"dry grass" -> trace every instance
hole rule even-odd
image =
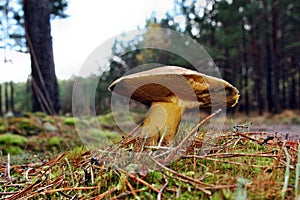
[[[0,199],[133,199],[212,199],[250,199],[295,199],[296,165],[298,161],[298,143],[283,137],[278,137],[262,132],[252,132],[243,130],[233,129],[233,131],[222,133],[214,145],[207,154],[203,155],[198,151],[203,145],[203,141],[199,133],[190,147],[183,153],[181,158],[167,165],[161,165],[162,161],[151,157],[151,161],[156,164],[158,170],[152,170],[145,167],[134,173],[130,173],[122,168],[112,167],[103,162],[103,154],[95,154],[82,147],[78,147],[49,159],[41,160],[29,163],[13,164],[13,159],[6,156],[1,156],[0,175]],[[288,177],[286,184],[284,177]]]

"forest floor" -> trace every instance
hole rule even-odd
[[[107,155],[103,153],[96,154],[82,145],[81,139],[77,134],[75,125],[76,118],[61,116],[48,116],[42,113],[28,113],[22,118],[0,118],[0,199],[38,199],[43,198],[62,199],[175,199],[295,199],[298,193],[298,180],[300,173],[300,166],[298,158],[298,136],[300,136],[300,115],[296,112],[288,110],[276,115],[265,114],[261,116],[245,116],[241,114],[227,115],[225,129],[217,139],[214,145],[206,155],[200,154],[199,150],[203,145],[203,137],[205,130],[200,128],[190,147],[174,162],[164,165],[162,160],[152,160],[159,167],[155,170],[143,166],[133,173],[125,168],[113,167],[104,162]],[[86,120],[83,125],[89,127],[97,124],[96,121],[106,126],[105,135],[114,141],[115,145],[122,143],[121,138],[114,129],[111,115],[107,114],[92,120]],[[92,135],[98,132],[93,129],[86,129],[87,134]]]
[[[234,121],[237,124],[250,123],[251,125],[251,130],[254,131],[260,131],[267,132],[273,134],[284,135],[289,134],[289,138],[292,139],[298,140],[298,137],[300,137],[300,111],[286,110],[285,109],[282,113],[276,114],[264,113],[263,115],[259,116],[258,117],[257,113],[253,113],[248,116],[239,113],[234,115],[228,115],[227,118],[227,125],[228,125],[230,120]],[[229,130],[230,126],[229,127],[225,130]]]

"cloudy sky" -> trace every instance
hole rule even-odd
[[[145,25],[145,19],[150,17],[154,10],[159,19],[169,10],[173,9],[173,0],[118,0],[110,1],[88,0],[70,0],[69,6],[67,12],[70,17],[66,19],[54,20],[52,23],[52,31],[54,54],[56,69],[56,74],[59,79],[69,79],[73,74],[77,74],[85,60],[93,50],[111,38],[124,32],[134,30]],[[0,82],[9,81],[13,80],[14,82],[25,81],[30,73],[30,62],[29,55],[23,54],[19,54],[12,52],[7,52],[5,56],[13,62],[4,63],[3,49],[0,49]]]

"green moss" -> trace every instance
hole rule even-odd
[[[18,131],[18,133],[21,133],[25,135],[35,135],[43,130],[42,123],[42,121],[38,118],[15,118],[9,121],[11,122],[8,123],[15,125]]]
[[[113,120],[113,114],[111,113],[107,113],[109,114],[103,115],[98,116],[98,121],[101,123],[111,123]]]
[[[56,117],[51,116],[47,116],[43,119],[46,121],[52,123],[50,124],[55,124],[56,122]]]
[[[66,117],[64,118],[63,119],[63,123],[66,125],[70,125],[68,126],[72,125],[75,125],[75,118],[71,117]]]
[[[4,124],[0,124],[0,132],[5,132],[6,130],[6,126]]]
[[[89,125],[89,120],[85,119],[80,119],[72,117],[67,117],[63,118],[63,123],[68,126],[72,126],[79,125],[85,127]]]
[[[22,136],[9,133],[4,134],[0,135],[0,145],[26,145],[28,141],[27,138]]]
[[[22,153],[23,150],[18,146],[8,146],[4,148],[3,151],[4,155],[7,155],[8,153],[12,155],[16,155]]]
[[[43,128],[47,131],[51,132],[58,131],[58,128],[50,123],[51,122],[46,122],[45,124],[44,122]]]
[[[35,116],[42,118],[46,117],[48,115],[46,113],[42,112],[35,112],[34,115]]]
[[[60,145],[65,141],[61,138],[56,136],[52,137],[51,137],[48,142],[48,145],[51,146],[60,147]]]
[[[81,146],[77,147],[76,147],[69,152],[68,151],[67,157],[71,159],[76,159],[80,158],[81,155],[87,152],[87,149],[85,147]]]
[[[113,143],[117,143],[122,140],[122,138],[120,134],[116,132],[108,131],[102,131],[98,129],[89,129],[88,131],[87,129],[86,137],[101,142],[107,141],[107,140]]]

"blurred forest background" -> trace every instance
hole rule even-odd
[[[263,114],[263,112],[278,113],[286,109],[300,110],[300,0],[234,0],[230,1],[222,0],[208,0],[204,1],[192,0],[176,0],[172,11],[168,12],[161,20],[154,15],[145,21],[146,27],[158,27],[171,29],[188,35],[203,46],[212,57],[220,70],[223,78],[234,85],[240,90],[241,96],[240,102],[235,110],[247,114],[254,112],[258,114]],[[0,90],[1,115],[8,112],[42,111],[52,114],[58,114],[72,113],[72,90],[75,79],[80,77],[73,77],[68,80],[55,80],[54,62],[50,69],[39,67],[43,71],[34,73],[37,63],[43,64],[42,55],[33,53],[29,41],[30,33],[26,32],[26,21],[34,18],[26,18],[26,11],[22,0],[8,8],[5,1],[1,0],[0,7],[1,17],[6,17],[6,24],[2,22],[0,26],[1,34],[9,36],[9,42],[0,44],[13,46],[16,51],[30,51],[33,71],[32,77],[25,83],[6,83],[1,85]],[[110,93],[107,89],[108,85],[135,66],[152,62],[164,65],[175,65],[192,68],[191,64],[179,56],[158,49],[138,49],[137,47],[155,40],[155,33],[148,31],[130,40],[119,40],[114,43],[109,66],[99,66],[100,78],[95,75],[82,79],[86,93],[94,82],[99,80],[96,96],[95,105],[98,114],[110,111]],[[47,11],[48,18],[67,17],[64,12],[68,2],[62,0],[36,0],[37,4],[47,3],[51,5]],[[168,48],[176,43],[170,41],[154,41]],[[8,24],[13,25],[14,29],[8,33],[3,32]],[[86,113],[90,112],[89,108],[79,108],[86,104],[74,105],[79,109],[85,109]],[[25,4],[29,2],[34,3],[34,0],[24,0]],[[56,96],[59,91],[59,100],[51,96]],[[88,92],[85,96],[87,102],[89,98]],[[40,102],[43,106],[37,106]],[[46,92],[48,87],[51,91]],[[46,46],[51,46],[50,42]],[[187,43],[185,48],[189,48]],[[40,52],[37,48],[35,52]]]

